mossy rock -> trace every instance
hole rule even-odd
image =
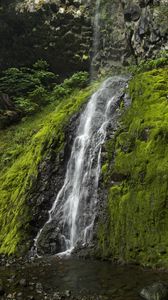
[[[132,105],[124,114],[122,118],[122,128],[118,131],[113,139],[107,143],[107,160],[105,163],[103,178],[105,179],[105,187],[109,187],[108,200],[108,221],[105,225],[99,224],[99,241],[100,251],[102,256],[110,256],[117,260],[121,259],[128,262],[136,262],[150,266],[168,266],[168,82],[168,72],[167,68],[162,68],[139,74],[134,77],[129,84],[129,89],[132,100]],[[110,185],[111,180],[115,174],[117,181]]]

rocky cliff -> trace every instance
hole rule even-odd
[[[104,1],[101,1],[100,8],[99,22],[100,34],[100,40],[98,50],[94,62],[95,65],[103,71],[105,69],[110,70],[113,66],[116,67],[120,65],[129,65],[138,63],[142,60],[156,57],[160,51],[168,48],[168,27],[167,23],[168,11],[168,5],[167,1],[148,1],[138,0],[126,1],[122,0],[118,1],[114,0],[108,0]]]
[[[44,59],[51,65],[53,70],[65,77],[67,73],[72,73],[77,70],[89,70],[93,52],[92,45],[94,18],[96,1],[81,1],[77,0],[69,1],[60,0],[36,1],[1,1],[0,18],[0,37],[1,41],[0,56],[0,69],[15,66],[31,65],[39,58]],[[146,59],[157,56],[159,51],[167,49],[168,27],[167,26],[168,6],[167,1],[163,0],[150,1],[140,0],[121,1],[113,0],[100,1],[99,20],[98,28],[100,32],[100,39],[98,48],[93,62],[96,68],[104,72],[104,69],[110,70],[114,66],[128,65],[136,63],[143,59]]]

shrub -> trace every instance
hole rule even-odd
[[[75,89],[76,88],[83,88],[87,86],[89,81],[89,74],[86,72],[77,72],[79,73],[75,73],[71,78],[65,80],[64,83],[65,86],[71,88]]]
[[[38,87],[30,93],[29,93],[28,97],[30,100],[31,101],[39,105],[43,105],[47,103],[48,102],[47,99],[47,92],[44,87],[40,87],[42,86]]]
[[[30,101],[31,100],[23,97],[20,97],[16,99],[15,102],[17,109],[21,110],[23,112],[21,113],[27,114],[31,114],[37,111],[39,107],[38,104],[35,103]]]
[[[39,79],[31,74],[28,73],[21,70],[22,69],[14,68],[10,68],[4,71],[2,76],[0,79],[0,90],[4,93],[8,94],[10,96],[20,96],[24,94],[32,91],[37,86],[41,85],[41,83]]]

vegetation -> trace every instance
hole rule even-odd
[[[132,100],[132,105],[123,115],[120,129],[118,130],[113,139],[109,140],[106,145],[107,154],[105,163],[102,169],[104,181],[104,188],[109,189],[108,198],[108,222],[99,226],[99,238],[101,255],[108,256],[129,262],[138,262],[145,265],[154,266],[168,266],[168,213],[167,209],[168,189],[168,87],[168,73],[167,68],[160,68],[138,74],[132,78],[129,86],[129,90]],[[110,184],[113,180],[114,184]]]
[[[86,74],[80,73],[65,81],[66,86],[69,86],[69,93],[63,97],[58,97],[55,88],[51,97],[57,96],[56,101],[49,105],[36,115],[24,120],[18,124],[7,129],[0,131],[0,205],[0,253],[12,254],[24,251],[27,245],[24,241],[28,241],[29,229],[29,222],[31,218],[31,212],[26,200],[32,186],[38,175],[38,166],[48,154],[51,144],[56,145],[54,150],[56,154],[64,148],[64,128],[70,118],[75,112],[79,111],[82,105],[88,98],[95,88],[94,86],[90,86],[80,91],[80,86],[85,86],[84,81],[86,81]],[[75,79],[75,85],[72,83]],[[60,86],[64,87],[64,83]]]
[[[39,60],[31,68],[12,68],[5,70],[2,74],[0,78],[0,97],[2,100],[0,98],[0,128],[10,125],[10,124],[19,120],[24,116],[31,115],[41,109],[46,105],[52,102],[58,101],[65,96],[70,95],[72,91],[76,88],[85,87],[88,83],[88,72],[81,72],[74,74],[71,78],[67,79],[60,85],[58,76],[48,70],[49,66],[45,61]],[[4,96],[2,95],[7,95],[8,99],[7,103],[3,101]],[[12,115],[15,118],[11,118]]]

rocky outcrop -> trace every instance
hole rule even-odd
[[[0,129],[1,129],[8,125],[19,121],[17,120],[20,120],[21,116],[21,111],[17,110],[14,104],[10,99],[8,95],[6,94],[1,93],[0,96]]]
[[[168,27],[167,23],[168,9],[167,2],[162,0],[158,1],[132,0],[127,1],[123,0],[118,1],[116,0],[111,1],[109,0],[105,3],[102,1],[100,8],[99,24],[100,30],[100,40],[98,50],[94,62],[96,68],[102,70],[106,69],[109,70],[113,67],[124,65],[128,65],[140,62],[141,60],[156,57],[160,51],[168,49]]]
[[[21,66],[30,65],[40,58],[45,59],[52,67],[53,71],[64,76],[79,70],[89,70],[90,66],[90,62],[93,56],[93,43],[92,38],[94,30],[94,18],[96,1],[85,1],[75,0],[71,1],[57,0],[40,1],[28,0],[13,2],[10,0],[1,2],[0,19],[0,36],[1,40],[0,59],[0,67],[5,68],[11,66]],[[108,70],[124,65],[129,65],[140,61],[140,60],[157,56],[160,51],[168,48],[168,30],[167,19],[168,13],[167,2],[163,0],[131,0],[127,1],[123,0],[108,0],[100,2],[99,21],[100,40],[93,62],[96,70],[100,69],[101,71]]]

